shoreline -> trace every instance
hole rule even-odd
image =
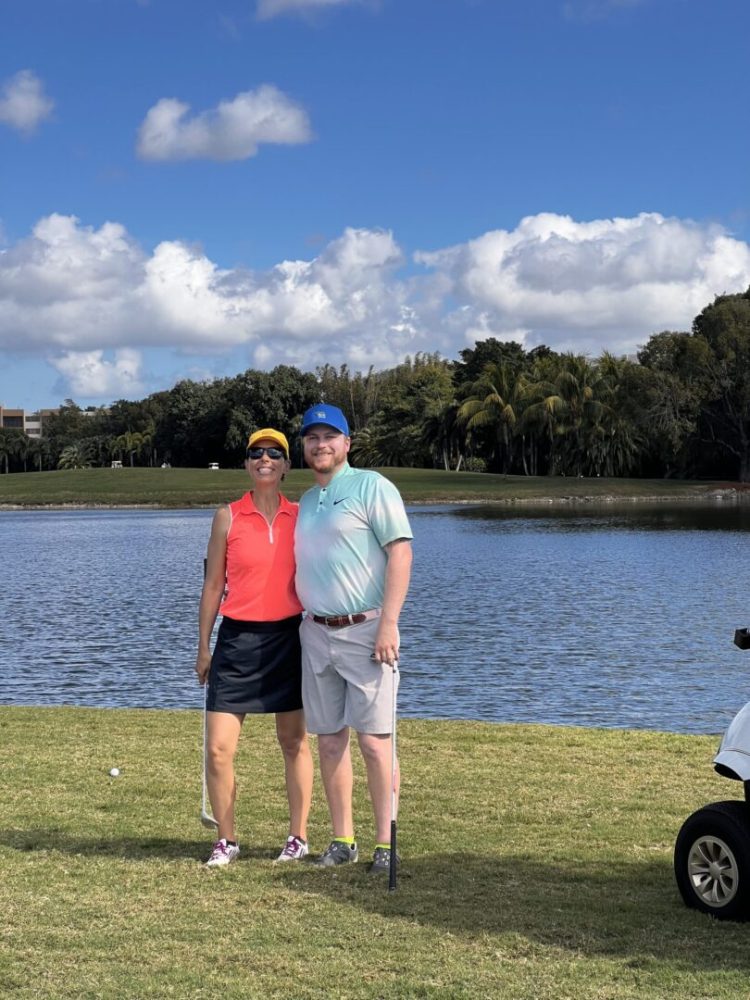
[[[713,741],[720,739],[723,731],[699,731],[664,729],[600,723],[596,724],[585,724],[578,722],[548,722],[532,720],[497,719],[485,719],[439,715],[403,715],[400,720],[407,724],[444,726],[495,731],[500,728],[522,730],[546,730],[557,733],[571,733],[639,735],[661,737],[683,737],[701,740],[709,739]],[[185,713],[201,713],[203,709],[199,705],[178,707],[118,705],[95,705],[67,703],[28,703],[0,702],[0,717],[7,712],[34,712],[87,713],[149,714],[158,713],[177,715]]]
[[[736,486],[708,489],[703,493],[648,495],[597,494],[524,497],[517,496],[507,497],[468,498],[424,497],[417,499],[404,498],[404,502],[411,506],[458,506],[567,505],[654,503],[709,502],[750,499],[750,484],[737,484]],[[0,502],[0,511],[48,510],[53,511],[77,510],[215,510],[219,502],[204,504],[167,504],[155,502],[126,502],[121,503],[70,501],[43,503],[12,503]]]

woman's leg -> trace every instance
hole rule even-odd
[[[230,713],[209,711],[207,715],[207,787],[214,816],[218,823],[218,838],[236,841],[234,808],[236,795],[236,787],[233,764],[244,716]]]
[[[302,710],[276,713],[276,726],[277,736],[284,758],[286,785],[290,817],[289,833],[306,840],[307,836],[307,824],[311,802],[313,778],[313,762],[305,727],[304,714]]]

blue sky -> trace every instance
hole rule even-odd
[[[487,336],[586,352],[632,353],[659,329],[689,329],[691,320],[715,295],[750,286],[750,205],[747,60],[750,6],[741,0],[380,0],[7,0],[0,13],[0,404],[31,409],[73,397],[81,406],[144,396],[184,377],[207,378],[288,362],[309,370],[324,362],[385,367],[421,350],[449,356]]]

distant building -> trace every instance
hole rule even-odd
[[[56,409],[45,409],[28,413],[22,409],[13,409],[5,408],[0,403],[0,428],[23,430],[30,438],[38,438],[42,436],[44,421],[49,415],[60,412]]]

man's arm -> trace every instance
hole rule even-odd
[[[408,591],[412,559],[411,542],[406,539],[398,539],[384,546],[387,560],[382,612],[375,644],[374,655],[376,660],[392,664],[399,658],[398,637],[398,619]]]

